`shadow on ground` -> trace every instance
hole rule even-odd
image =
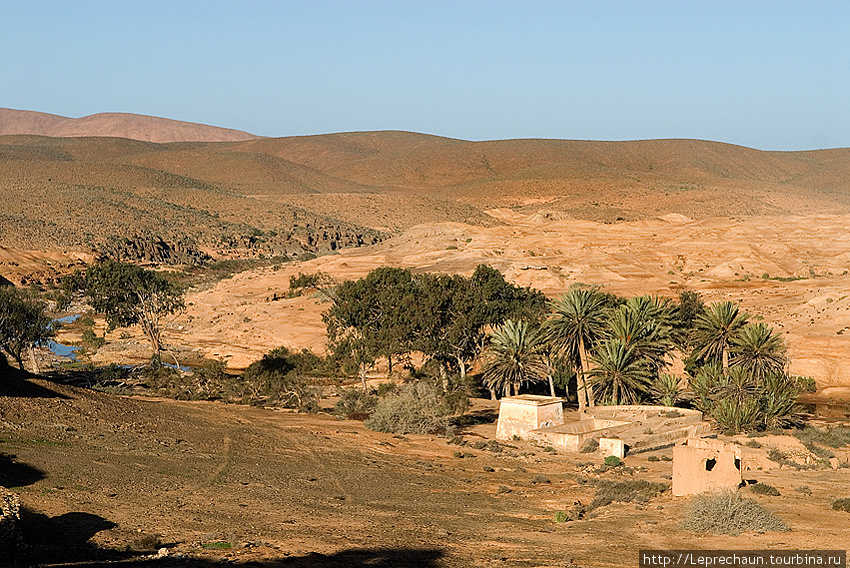
[[[27,464],[15,461],[15,456],[0,453],[0,486],[11,489],[30,485],[46,477],[46,473],[34,467]]]
[[[47,387],[40,385],[28,379],[41,378],[26,371],[22,371],[7,364],[0,357],[0,396],[32,398],[59,398],[66,399],[68,397]]]
[[[77,558],[71,561],[76,568],[115,567],[125,566],[133,568],[212,568],[224,565],[248,568],[428,568],[439,568],[444,565],[439,561],[443,556],[443,551],[436,549],[352,549],[329,555],[314,553],[303,556],[244,562],[212,560],[169,556],[153,559],[149,553],[146,557],[122,558],[98,558],[89,560]],[[42,561],[37,565],[43,568],[48,568],[55,565],[66,565],[67,560]]]

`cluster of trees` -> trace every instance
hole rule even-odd
[[[649,296],[638,296],[626,299],[614,298],[595,289],[577,286],[564,295],[550,302],[550,316],[536,330],[526,322],[507,321],[492,331],[483,378],[490,385],[515,390],[523,383],[541,381],[548,375],[551,379],[552,359],[564,359],[576,372],[579,407],[593,406],[598,400],[606,404],[631,404],[649,401],[673,405],[687,395],[696,407],[711,416],[726,430],[735,432],[757,428],[770,428],[790,424],[795,412],[795,399],[800,389],[799,381],[786,373],[786,349],[781,336],[764,323],[749,323],[747,314],[735,303],[726,301],[704,306],[698,295],[692,292],[681,293],[678,305],[668,299]],[[665,372],[676,353],[684,360],[688,381]]]
[[[454,372],[465,378],[469,366],[480,356],[487,343],[487,328],[511,318],[538,322],[545,313],[546,300],[541,292],[507,283],[499,271],[481,264],[470,278],[457,275],[414,274],[408,269],[384,267],[375,269],[362,279],[346,282],[326,292],[333,304],[324,317],[331,351],[338,360],[357,368],[365,386],[366,371],[380,358],[386,359],[391,373],[395,363],[406,360],[411,353],[419,352],[436,362],[443,378]]]
[[[786,373],[785,345],[780,335],[763,323],[752,323],[734,302],[720,302],[705,306],[697,292],[684,291],[675,300],[646,295],[623,299],[594,287],[576,284],[565,294],[548,302],[539,291],[508,284],[499,272],[482,264],[471,277],[418,274],[403,269],[379,268],[360,280],[344,283],[328,293],[334,303],[325,317],[330,345],[336,355],[357,366],[365,385],[366,370],[380,357],[392,363],[417,351],[439,364],[442,377],[451,372],[462,376],[483,355],[483,384],[495,395],[517,394],[523,385],[547,381],[553,397],[556,384],[565,388],[573,378],[580,411],[598,404],[635,404],[649,401],[672,406],[686,398],[731,431],[786,424],[794,414],[794,400],[800,389],[797,381]],[[684,360],[687,377],[677,377],[667,372],[675,356]]]

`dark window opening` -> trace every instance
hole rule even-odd
[[[735,458],[734,463],[736,469],[739,470],[741,469],[741,462],[740,458]]]
[[[716,465],[717,461],[716,459],[708,459],[709,460],[706,460],[705,468],[706,466],[706,471],[711,471],[714,467]]]

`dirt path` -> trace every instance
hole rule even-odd
[[[555,455],[517,443],[512,456],[447,444],[446,439],[423,436],[396,437],[365,430],[360,422],[223,404],[131,399],[39,382],[49,396],[0,396],[0,453],[10,456],[20,475],[14,484],[34,526],[43,530],[29,536],[45,559],[67,561],[125,557],[122,551],[150,533],[158,535],[171,553],[215,561],[223,558],[239,563],[258,561],[289,566],[634,566],[638,548],[843,548],[850,539],[847,514],[830,510],[830,500],[850,495],[847,470],[769,471],[759,477],[781,489],[782,497],[759,497],[793,527],[795,531],[726,537],[695,535],[677,527],[688,502],[665,493],[646,505],[614,504],[598,509],[589,519],[555,524],[553,514],[592,500],[595,489],[578,481],[582,462],[600,460],[588,455]],[[649,462],[646,454],[626,458],[628,466],[648,468],[634,476],[658,482],[671,473],[670,462]],[[470,442],[493,437],[494,424],[481,424],[463,432]],[[811,497],[792,490],[805,483],[812,489]],[[56,540],[57,532],[76,536],[77,541]],[[610,472],[605,477],[627,480],[633,476]],[[229,549],[202,548],[227,541]]]

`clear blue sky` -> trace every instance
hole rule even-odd
[[[360,130],[408,130],[473,140],[517,138],[603,139],[692,138],[716,140],[764,149],[790,150],[850,146],[850,1],[670,0],[573,1],[385,0],[166,0],[0,0],[0,106],[78,117],[106,111],[133,112],[240,129],[268,137]]]

